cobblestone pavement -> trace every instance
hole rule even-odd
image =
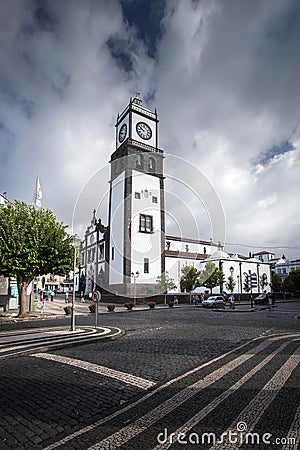
[[[59,349],[99,341],[99,340],[106,341],[116,339],[123,336],[125,332],[119,328],[111,327],[77,327],[77,331],[70,331],[69,327],[53,327],[45,328],[40,329],[38,328],[29,329],[25,331],[9,331],[0,333],[0,360],[5,358],[19,356],[36,352]]]
[[[242,314],[220,313],[190,306],[173,309],[151,310],[120,314],[107,314],[99,317],[99,326],[112,326],[126,329],[126,336],[114,342],[101,342],[39,354],[14,358],[1,361],[1,378],[2,382],[0,436],[2,443],[1,449],[53,448],[72,449],[135,449],[170,448],[170,433],[174,433],[171,448],[236,448],[251,449],[256,448],[297,449],[299,444],[299,417],[300,411],[299,370],[300,322],[296,317],[300,312],[300,303],[279,305],[272,313],[265,310]],[[272,444],[246,445],[239,434],[239,444],[228,442],[229,431],[241,433],[243,426],[262,437],[265,432],[271,434]],[[225,432],[224,443],[213,446],[213,435],[210,435],[210,444],[192,445],[190,438],[201,440],[205,433],[213,433],[217,439]],[[92,318],[88,315],[77,318],[81,326],[91,325]],[[290,445],[274,442],[279,439],[297,438],[298,442]],[[51,326],[52,322],[48,321],[42,325]],[[30,325],[23,323],[23,330]]]

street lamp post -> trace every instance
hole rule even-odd
[[[139,276],[139,272],[137,270],[136,273],[132,272],[131,275],[132,279],[133,277],[134,283],[134,305],[136,305],[136,280]]]
[[[229,269],[231,276],[231,288],[232,286],[231,293],[232,293],[234,289],[233,282],[233,276],[234,268],[231,266]]]
[[[251,299],[251,308],[253,308],[253,299],[252,284],[252,274],[250,269],[249,272],[250,285]]]
[[[73,261],[73,285],[72,300],[71,319],[71,327],[70,331],[74,331],[76,330],[75,323],[75,281],[76,261],[76,241],[81,241],[75,233],[72,237],[73,239],[74,254]]]

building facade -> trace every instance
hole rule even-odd
[[[157,294],[157,278],[166,272],[173,279],[176,286],[175,291],[179,292],[181,273],[183,266],[191,265],[202,270],[209,259],[224,271],[226,277],[230,275],[235,277],[236,291],[245,292],[242,279],[251,273],[253,284],[253,292],[260,292],[260,277],[266,277],[267,283],[270,284],[270,266],[264,254],[256,258],[245,258],[233,257],[224,253],[222,244],[211,241],[190,239],[165,234],[164,163],[164,151],[158,147],[158,113],[145,108],[139,98],[133,98],[117,118],[115,128],[115,149],[110,158],[110,176],[109,211],[107,226],[103,225],[94,212],[91,223],[87,229],[81,245],[81,264],[79,274],[79,287],[86,295],[95,289],[106,291],[120,295],[143,297]]]
[[[292,258],[288,259],[283,255],[274,265],[273,270],[279,277],[282,282],[292,271],[300,268],[300,258]]]

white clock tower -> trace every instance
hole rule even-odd
[[[152,112],[142,106],[142,101],[135,97],[118,117],[116,124],[116,150],[111,156],[111,169],[109,215],[109,282],[110,290],[122,295],[135,295],[139,297],[157,294],[156,283],[156,278],[164,272],[165,222],[164,202],[163,151],[158,148],[158,119],[156,111]]]

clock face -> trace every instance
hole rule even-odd
[[[93,244],[94,242],[94,237],[93,233],[90,237],[90,244]]]
[[[120,144],[122,142],[123,142],[126,136],[127,132],[127,125],[124,123],[121,127],[119,131],[119,136],[118,136]]]
[[[142,122],[138,122],[136,126],[136,130],[138,134],[141,138],[145,140],[149,140],[152,136],[152,132],[151,129],[146,123]]]

